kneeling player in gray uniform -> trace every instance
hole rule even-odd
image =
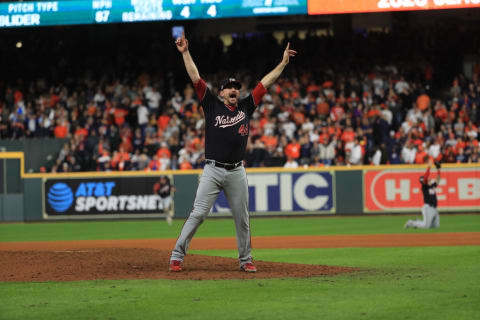
[[[196,66],[188,50],[188,42],[183,33],[176,41],[177,48],[182,54],[187,73],[194,85],[205,116],[205,152],[206,164],[200,179],[192,212],[183,227],[181,233],[171,254],[169,270],[175,272],[182,271],[182,263],[187,252],[189,244],[195,233],[209,213],[220,191],[224,191],[230,205],[235,223],[240,269],[246,272],[257,272],[252,260],[251,251],[251,239],[248,209],[248,188],[246,172],[243,166],[249,132],[249,121],[256,107],[266,92],[267,88],[274,83],[288,63],[290,57],[296,55],[295,51],[289,49],[289,43],[283,54],[283,58],[279,65],[266,75],[262,79],[251,93],[243,99],[239,99],[241,83],[231,77],[221,84],[219,90],[222,101],[212,94],[204,81],[200,76]]]
[[[432,228],[438,228],[440,225],[440,219],[439,214],[437,208],[437,200],[436,189],[440,182],[440,170],[441,166],[439,162],[434,162],[437,169],[437,176],[435,181],[431,182],[429,181],[429,177],[431,165],[431,161],[429,161],[428,167],[424,175],[420,177],[420,181],[424,200],[424,205],[422,211],[423,220],[409,220],[405,223],[404,228],[410,228],[408,227],[427,229]]]

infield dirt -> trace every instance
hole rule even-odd
[[[352,272],[359,269],[349,267],[282,263],[255,261],[259,272],[252,274],[241,272],[236,259],[191,254],[186,257],[183,272],[179,273],[168,272],[168,263],[170,251],[176,239],[134,239],[132,240],[98,240],[39,242],[0,242],[0,281],[64,281],[110,279],[193,279],[197,280],[212,279],[284,278],[321,276]],[[255,248],[314,248],[436,246],[480,245],[480,232],[462,233],[394,234],[360,235],[312,236],[260,237],[251,238]],[[236,249],[236,238],[195,238],[191,244],[191,249],[202,250],[223,249],[227,250]]]

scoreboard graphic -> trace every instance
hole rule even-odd
[[[276,15],[307,14],[307,0],[62,0],[58,1],[18,2],[0,3],[0,28],[11,27],[43,26],[64,25],[89,24],[122,23],[148,21],[183,20],[190,19],[206,19],[234,17],[263,16]]]

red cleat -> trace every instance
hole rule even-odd
[[[240,267],[241,270],[245,272],[253,273],[257,272],[257,268],[255,266],[252,262],[248,262],[246,263]]]
[[[177,260],[172,260],[171,262],[170,260],[169,271],[174,272],[181,272],[182,270],[182,262]]]

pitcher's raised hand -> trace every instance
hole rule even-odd
[[[298,53],[294,50],[291,50],[290,48],[290,44],[288,41],[287,46],[283,54],[283,58],[282,61],[284,64],[288,64],[289,62],[289,58],[294,56]]]
[[[184,31],[183,33],[182,31],[182,36],[176,39],[175,43],[179,52],[183,53],[187,51],[188,51],[188,41],[185,37]]]

